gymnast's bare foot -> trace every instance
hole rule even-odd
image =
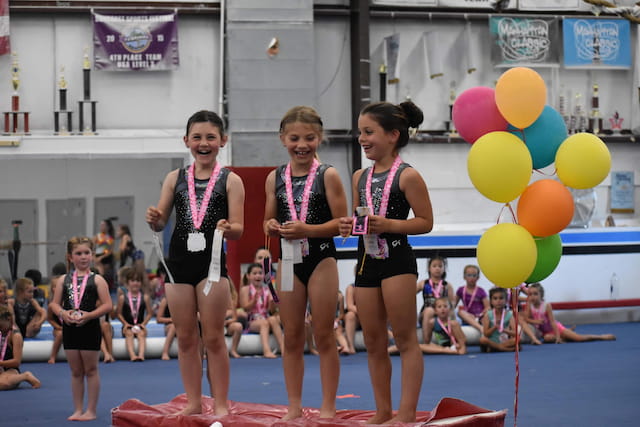
[[[287,421],[295,419],[303,417],[302,416],[302,410],[301,408],[297,408],[295,409],[289,408],[287,414],[283,417],[280,419],[283,421]]]
[[[271,359],[279,357],[274,353],[270,351],[271,352],[265,353],[264,354],[263,358],[269,358]]]
[[[320,408],[319,414],[319,418],[323,418],[328,419],[335,418],[336,414],[336,410],[334,405],[334,407],[329,409]]]
[[[604,340],[616,340],[616,336],[612,334],[606,334],[601,336],[601,338]]]
[[[202,409],[201,405],[194,405],[192,406],[188,406],[186,407],[182,410],[176,413],[175,415],[191,415],[200,414],[202,413]]]
[[[36,389],[41,387],[41,383],[30,371],[26,371],[28,372],[25,372],[25,379],[32,387],[32,388]]]
[[[78,420],[79,421],[88,421],[95,420],[97,417],[95,413],[96,412],[85,411]]]
[[[383,424],[385,423],[392,418],[392,413],[390,412],[384,412],[382,413],[376,412],[376,414],[368,420],[367,420],[365,424]]]
[[[52,357],[48,359],[47,363],[50,364],[55,364],[56,362],[56,361],[55,357]]]
[[[416,419],[415,414],[411,415],[406,415],[404,416],[399,413],[397,415],[389,420],[385,421],[384,424],[408,423],[415,423]]]
[[[67,419],[71,421],[81,421],[82,419],[82,412],[80,411],[76,411],[71,415],[70,415]]]
[[[235,358],[239,358],[241,357],[239,353],[236,352],[238,351],[230,351],[230,353],[231,357]]]
[[[218,406],[216,405],[214,409],[214,414],[217,416],[224,416],[229,414],[229,412],[228,408],[226,404]]]
[[[170,360],[170,356],[168,354],[164,353],[161,356],[161,360]]]

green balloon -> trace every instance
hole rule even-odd
[[[524,282],[529,283],[538,282],[548,277],[556,268],[559,263],[562,253],[562,242],[559,234],[555,234],[544,238],[535,238],[535,240],[537,251],[537,259],[535,267],[529,278]]]

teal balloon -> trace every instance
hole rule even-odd
[[[555,234],[544,238],[535,238],[535,240],[537,251],[537,261],[533,271],[529,277],[524,281],[527,283],[532,283],[541,281],[546,278],[555,270],[559,263],[562,253],[562,242],[559,234]]]
[[[546,105],[537,120],[531,125],[524,129],[524,137],[521,131],[510,124],[508,130],[524,141],[531,155],[534,169],[544,168],[554,162],[556,153],[559,147],[568,136],[566,125],[561,115],[552,107]]]

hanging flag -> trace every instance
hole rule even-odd
[[[555,67],[559,66],[560,39],[558,18],[553,17],[547,18],[524,18],[492,16],[489,21],[490,33],[492,38],[491,51],[491,57],[493,64],[497,67],[529,66],[546,67]]]
[[[439,39],[439,34],[435,31],[428,31],[423,33],[424,46],[425,50],[425,57],[429,72],[430,79],[444,76],[443,65],[443,58],[439,51],[440,44]]]
[[[6,54],[10,52],[10,42],[9,37],[10,33],[9,20],[9,0],[0,0],[0,55]]]
[[[177,16],[176,10],[169,12],[119,13],[113,12],[105,13],[93,12],[94,40],[94,68],[100,70],[125,71],[151,71],[174,70],[178,68],[179,62]]]
[[[385,42],[385,53],[387,68],[387,80],[389,84],[398,83],[400,74],[399,71],[399,65],[398,61],[400,38],[400,33],[396,33],[384,38]]]
[[[563,23],[564,51],[564,64],[566,68],[607,69],[631,69],[631,49],[630,24],[628,20],[622,19],[592,19],[564,18]]]

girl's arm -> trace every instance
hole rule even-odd
[[[496,330],[496,326],[490,327],[490,322],[488,314],[487,316],[482,317],[483,332],[484,336],[488,338]]]
[[[455,299],[455,303],[453,306],[453,308],[457,307],[460,302],[462,299],[456,290]],[[459,310],[463,310],[464,312],[464,300],[463,303]]]
[[[166,297],[163,297],[159,305],[157,313],[156,318],[157,323],[164,324],[168,324],[172,323],[172,321],[170,317],[165,317],[164,314],[168,303]]]
[[[264,233],[272,237],[280,237],[280,225],[277,220],[277,202],[275,194],[275,179],[276,171],[275,169],[269,173],[265,182],[265,193],[266,199],[263,226]]]
[[[93,310],[89,312],[83,312],[81,319],[78,323],[82,324],[89,320],[93,319],[97,319],[111,312],[113,307],[111,298],[109,292],[108,285],[103,277],[99,275],[95,275],[95,283],[97,288],[98,294],[98,300],[100,304]]]
[[[151,206],[147,209],[145,217],[146,221],[154,231],[161,231],[165,227],[173,206],[175,186],[176,185],[179,169],[177,169],[168,173],[163,183],[160,196],[160,199],[157,206]]]
[[[47,314],[43,307],[34,299],[36,298],[31,298],[31,303],[34,308],[40,315],[40,319],[37,326],[41,326],[47,318]]]
[[[425,280],[421,280],[416,282],[416,293],[417,293],[421,292],[424,288]]]
[[[141,325],[141,326],[146,327],[152,316],[151,303],[151,299],[149,295],[145,293],[144,298],[144,302],[146,306],[147,310],[145,310],[145,316]]]
[[[69,311],[62,308],[62,303],[63,285],[65,276],[63,275],[56,279],[57,282],[52,300],[49,304],[54,315],[61,319],[63,323],[71,324],[75,321],[71,319]]]
[[[255,306],[256,302],[256,298],[250,299],[249,296],[249,288],[248,286],[244,286],[244,287],[240,289],[240,307],[244,309],[244,310],[248,312]]]
[[[124,327],[130,327],[133,326],[129,324],[125,319],[122,312],[123,312],[124,300],[124,293],[123,293],[118,296],[118,298],[116,312],[117,317],[121,322]]]
[[[12,345],[13,357],[12,359],[4,360],[0,361],[0,367],[6,369],[18,369],[20,365],[22,357],[23,347],[23,339],[21,334],[17,333],[12,333]]]
[[[505,330],[506,333],[511,337],[515,337],[517,332],[514,315],[513,317],[512,315],[509,321],[509,325],[508,330]]]
[[[345,310],[344,309],[344,298],[342,294],[339,294],[338,297],[338,315],[337,319],[338,321],[342,321],[344,317]]]
[[[424,181],[418,172],[413,168],[405,168],[400,175],[400,190],[404,192],[406,198],[409,203],[414,214],[414,217],[409,219],[390,219],[375,215],[369,217],[369,228],[370,232],[375,234],[388,233],[411,235],[427,233],[433,229],[433,213],[428,190]]]
[[[60,329],[61,327],[58,317],[55,314],[51,306],[50,302],[47,309],[47,321],[51,324],[54,329]]]
[[[222,229],[224,233],[224,237],[229,240],[237,240],[241,238],[244,228],[244,210],[245,192],[243,183],[240,177],[233,172],[229,172],[226,187],[228,203],[228,218],[220,220],[217,225],[217,228]]]
[[[455,293],[453,286],[450,284],[447,285],[448,291],[448,298],[452,308],[456,307],[457,303],[456,297],[458,296]]]
[[[556,343],[560,343],[561,342],[561,338],[559,330],[553,314],[552,307],[553,306],[549,303],[544,304],[546,305],[545,310],[551,324],[554,331],[554,334],[556,338]]]

